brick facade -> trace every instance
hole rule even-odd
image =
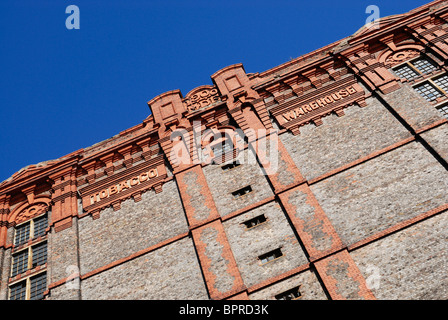
[[[381,19],[379,29],[362,28],[352,36],[266,71],[248,74],[240,63],[226,67],[211,75],[213,84],[195,88],[184,96],[178,89],[164,93],[147,102],[151,113],[142,123],[106,140],[58,159],[26,167],[0,184],[0,299],[9,299],[17,286],[46,274],[46,284],[42,293],[43,299],[190,299],[269,300],[294,295],[304,300],[347,299],[447,299],[448,177],[448,121],[440,110],[448,101],[448,94],[441,83],[437,99],[419,92],[421,85],[430,85],[448,73],[448,2],[438,0],[407,13]],[[34,263],[14,274],[19,256],[27,250],[35,255],[41,244],[47,244],[45,263]],[[432,66],[428,72],[415,68],[416,78],[399,76],[399,69],[417,59],[428,61]],[[19,233],[29,225],[29,239],[19,243]],[[37,226],[40,217],[47,217],[48,222],[43,231]]]

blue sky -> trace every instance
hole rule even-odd
[[[1,0],[0,8],[0,182],[25,166],[59,157],[109,138],[123,130],[140,123],[151,113],[146,102],[165,91],[180,89],[184,95],[199,85],[212,84],[210,75],[223,67],[236,63],[243,63],[246,72],[261,72],[350,35],[364,25],[368,16],[365,9],[369,4],[378,6],[381,17],[407,12],[428,2],[415,0],[325,1],[239,1],[227,0],[223,1],[119,0],[102,1],[88,0]],[[68,5],[77,5],[80,11],[80,30],[67,30],[65,23],[67,16],[65,10]]]

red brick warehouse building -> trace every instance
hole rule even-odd
[[[448,224],[448,73],[448,1],[435,1],[407,13],[379,19],[380,28],[364,27],[351,36],[264,72],[247,73],[241,64],[230,65],[211,75],[213,85],[200,86],[184,96],[178,89],[164,93],[147,102],[152,113],[142,123],[106,140],[58,159],[28,166],[0,184],[0,299],[402,299],[448,299],[447,252]]]

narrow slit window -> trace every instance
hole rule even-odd
[[[300,286],[298,286],[296,287],[291,289],[277,295],[275,297],[276,300],[295,300],[301,298],[302,296],[300,292]]]
[[[283,254],[280,248],[274,250],[259,256],[260,257],[258,257],[262,264],[266,264],[267,263],[283,256]]]
[[[252,228],[263,223],[267,221],[267,220],[264,214],[263,214],[261,215],[260,215],[244,222],[243,223],[246,227],[248,229]]]
[[[237,161],[235,161],[229,164],[224,165],[221,167],[223,171],[227,171],[239,166],[241,164]]]
[[[251,186],[247,186],[243,188],[232,192],[233,197],[236,199],[241,197],[251,192],[252,192],[252,190]]]

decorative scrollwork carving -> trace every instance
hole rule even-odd
[[[420,55],[420,52],[416,50],[410,49],[404,49],[406,50],[401,50],[389,55],[385,62],[386,62],[386,65],[391,66],[393,66],[407,60],[411,59]]]
[[[21,223],[48,211],[48,205],[45,203],[36,203],[22,210],[18,215],[15,221],[17,225],[18,224]]]

